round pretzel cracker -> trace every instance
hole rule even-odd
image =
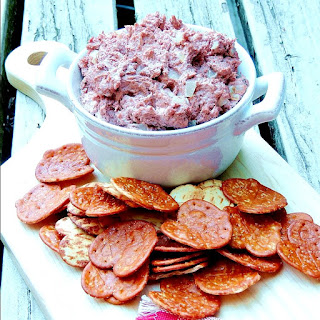
[[[277,255],[270,257],[263,258],[254,256],[244,251],[240,251],[229,249],[225,247],[217,250],[220,254],[238,263],[255,270],[262,272],[273,273],[278,271],[282,266],[282,261]]]
[[[203,291],[209,294],[216,295],[225,295],[234,294],[242,292],[247,289],[251,286],[259,281],[261,277],[257,271],[252,270],[252,269],[225,258],[221,258],[212,265],[206,268],[199,271],[193,275],[195,280],[196,285]]]
[[[34,224],[39,222],[45,219],[51,215],[59,212],[63,210],[65,205],[69,202],[69,194],[76,186],[70,186],[66,188],[62,189],[59,185],[50,185],[41,183],[32,188],[28,193],[26,193],[22,199],[17,200],[15,204],[18,218],[23,222],[29,224]]]
[[[257,214],[262,214],[276,211],[283,208],[287,205],[287,201],[285,197],[279,193],[261,184],[257,180],[250,178],[251,179],[231,178],[223,181],[222,186],[222,190],[225,196],[231,201],[236,204],[239,210],[243,212]]]
[[[300,245],[291,242],[287,240],[283,240],[278,243],[277,249],[278,255],[287,263],[296,269],[303,273],[316,279],[320,279],[320,250],[319,246],[317,247],[305,245]]]
[[[111,178],[111,183],[119,192],[130,200],[134,202],[147,209],[159,211],[164,212],[175,212],[179,207],[178,203],[158,184],[154,184],[144,181],[132,178],[124,177],[119,177],[117,178]]]
[[[90,260],[98,267],[104,269],[112,268],[116,276],[123,277],[129,276],[139,269],[149,257],[157,241],[157,236],[156,231],[152,224],[141,220],[132,220],[113,224],[95,238],[89,250]]]
[[[199,199],[207,201],[213,204],[222,210],[224,207],[232,205],[229,199],[228,200],[221,190],[222,182],[223,181],[214,179],[210,179],[203,182],[197,185],[188,184],[179,186],[173,189],[170,194],[180,205],[185,202],[192,199]]]
[[[84,176],[93,172],[94,170],[89,164],[90,160],[87,156],[81,144],[72,143],[70,144],[64,145],[56,149],[46,151],[37,166],[35,172],[36,177],[38,181],[48,183],[57,182],[76,179]]]
[[[92,186],[94,187],[87,186],[76,188],[70,195],[70,202],[76,207],[82,211],[85,211],[86,216],[95,217],[110,215],[125,211],[129,207],[122,201],[117,199],[104,191],[99,185]]]
[[[296,220],[292,222],[288,228],[288,237],[289,241],[298,245],[305,245],[318,247],[318,248],[320,252],[320,226],[312,222],[305,220]]]
[[[230,213],[230,219],[233,227],[232,236],[230,243],[230,247],[237,249],[247,249],[252,254],[259,257],[271,256],[277,253],[277,245],[281,238],[281,224],[268,215],[252,215],[239,211],[237,207],[229,207],[225,209]]]
[[[195,252],[199,251],[199,250],[183,244],[171,239],[165,235],[163,234],[159,234],[158,236],[158,240],[154,249],[154,251],[165,252]]]
[[[53,225],[45,225],[41,227],[39,231],[39,235],[42,241],[50,248],[54,251],[58,252],[59,254],[59,246],[61,239],[62,241],[63,236],[59,234]]]
[[[85,232],[89,234],[94,236],[98,235],[103,232],[106,228],[106,226],[110,226],[111,225],[119,220],[118,217],[112,216],[106,216],[102,218],[104,218],[104,222],[103,224],[101,223],[99,218],[95,217],[79,217],[75,215],[68,213],[68,216],[73,223],[79,228]]]
[[[202,291],[196,286],[192,275],[183,275],[181,276],[162,279],[160,283],[160,291],[153,291],[149,292],[149,296],[156,304],[178,316],[192,319],[208,317],[209,316],[214,316],[220,308],[221,302],[220,297],[208,294]]]
[[[230,241],[232,234],[232,227],[229,218],[229,213],[221,210],[207,201],[195,199],[193,200],[189,200],[182,204],[177,214],[177,219],[176,221],[168,219],[161,225],[161,231],[170,238],[183,244],[188,245],[196,249],[216,249],[224,246]]]
[[[59,253],[62,258],[68,265],[76,267],[83,268],[90,262],[88,252],[90,246],[95,238],[89,235],[85,234],[69,234],[63,238],[60,242],[59,247]]]
[[[154,273],[160,273],[173,271],[178,270],[186,269],[199,264],[203,262],[207,262],[208,261],[208,257],[207,256],[203,256],[196,259],[190,259],[189,261],[185,261],[181,263],[176,263],[169,265],[164,266],[160,266],[152,267],[151,271]]]
[[[189,254],[185,254],[177,256],[175,255],[176,256],[172,257],[173,256],[160,258],[155,258],[150,261],[150,264],[153,266],[165,266],[174,264],[190,260],[194,258],[197,258],[205,253],[205,251],[200,251],[198,252],[197,252]]]
[[[86,234],[86,232],[84,231],[75,224],[73,222],[69,217],[64,217],[60,219],[55,223],[55,228],[58,233],[63,236],[75,234]]]
[[[149,278],[150,281],[155,281],[166,278],[188,274],[194,273],[203,268],[207,267],[208,265],[208,261],[204,262],[202,262],[197,264],[197,265],[181,270],[170,271],[168,272],[150,273]]]
[[[89,262],[82,272],[81,281],[82,287],[86,293],[94,297],[108,299],[106,298],[114,297],[117,301],[124,302],[131,300],[141,292],[147,284],[149,272],[148,262],[145,262],[133,275],[123,278],[117,277],[111,269],[100,269],[90,262]]]

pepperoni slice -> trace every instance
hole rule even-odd
[[[74,144],[70,144],[64,145],[56,149],[46,151],[37,166],[35,172],[36,178],[41,182],[50,183],[76,179],[92,173],[95,170],[89,165],[90,161],[85,152],[81,144]]]
[[[113,297],[116,301],[123,302],[133,299],[136,296],[143,290],[146,285],[148,280],[149,270],[148,262],[144,263],[142,267],[130,276],[124,278],[120,278],[115,275],[112,270],[108,269],[107,270],[101,269],[89,262],[82,272],[81,281],[82,287],[86,293],[94,297],[107,299]],[[107,301],[112,303],[113,299]]]
[[[272,212],[283,208],[287,205],[287,201],[285,197],[279,193],[261,184],[255,179],[251,179],[232,178],[222,182],[222,190],[226,197],[238,206],[239,210],[244,212],[256,214],[262,214]]]
[[[178,203],[159,185],[136,179],[132,178],[122,177],[112,178],[111,181],[112,185],[123,195],[132,201],[147,209],[160,211],[163,212],[175,212],[179,207]]]
[[[89,252],[90,260],[98,267],[103,269],[112,268],[115,275],[121,277],[126,277],[130,275],[140,268],[144,262],[148,259],[157,241],[156,229],[150,223],[139,220],[132,220],[123,222],[116,223],[109,227],[102,233],[98,235],[90,247]]]
[[[99,185],[96,185],[92,187],[80,187],[74,190],[70,195],[70,200],[73,205],[79,209],[85,212],[87,216],[96,217],[115,214],[121,212],[125,211],[127,208],[126,204],[120,200],[117,199],[104,191]]]
[[[178,316],[189,318],[201,318],[215,315],[219,309],[221,304],[220,296],[219,297],[205,293],[196,286],[192,275],[181,275],[183,276],[161,279],[160,286],[161,291],[153,291],[149,292],[149,296],[156,304]]]
[[[281,238],[280,232],[281,228],[281,224],[268,215],[251,215],[240,211],[236,208],[229,207],[225,209],[230,213],[230,218],[233,228],[232,237],[230,243],[230,247],[238,249],[246,249],[253,255],[260,257],[271,256],[277,253],[277,245]]]
[[[273,273],[278,271],[282,266],[282,260],[276,255],[271,257],[267,257],[263,258],[254,256],[245,251],[241,251],[225,248],[218,249],[217,251],[222,255],[240,264],[255,270],[262,272]]]
[[[177,220],[166,220],[161,227],[162,232],[169,237],[183,244],[188,245],[196,249],[214,249],[219,248],[225,245],[230,241],[232,234],[232,227],[230,222],[228,213],[219,209],[207,201],[193,199],[195,200],[189,200],[182,204],[177,214]]]
[[[242,292],[259,281],[261,277],[257,271],[252,270],[252,269],[225,258],[222,258],[217,260],[214,264],[208,267],[197,272],[194,276],[195,282],[198,287],[203,291],[210,294],[217,295],[225,295],[234,294]]]
[[[39,235],[42,241],[50,248],[54,251],[59,252],[59,244],[63,236],[59,234],[53,225],[45,225],[39,229]]]
[[[45,219],[51,215],[59,212],[63,210],[65,206],[69,201],[69,193],[74,190],[75,186],[71,186],[63,189],[58,185],[50,185],[41,183],[34,187],[29,192],[25,194],[23,198],[18,200],[15,205],[17,210],[17,215],[20,220],[25,223],[30,224],[34,224],[39,222]]]

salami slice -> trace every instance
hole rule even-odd
[[[189,318],[201,318],[215,315],[219,309],[221,302],[219,297],[205,293],[196,286],[194,281],[192,275],[181,275],[183,276],[161,279],[160,286],[161,291],[153,291],[149,292],[149,296],[156,304],[178,316]]]
[[[116,223],[109,227],[102,233],[98,235],[92,244],[89,251],[90,260],[91,260],[93,264],[102,269],[113,268],[114,275],[121,277],[126,277],[138,270],[149,257],[157,241],[156,229],[150,223],[139,220],[132,220],[123,222]]]
[[[203,291],[210,294],[217,295],[225,295],[234,294],[242,292],[259,281],[261,277],[260,277],[259,273],[245,266],[225,258],[221,258],[212,265],[208,267],[197,272],[194,276],[195,282],[198,287]]]
[[[134,202],[147,209],[160,211],[163,212],[175,212],[179,207],[178,203],[159,185],[136,179],[132,178],[122,177],[112,178],[111,182],[116,189],[130,200]]]
[[[255,179],[248,179],[232,178],[227,180],[223,181],[222,186],[222,190],[227,198],[238,206],[239,210],[244,212],[256,214],[262,214],[272,212],[285,207],[287,205],[287,201],[285,197],[279,193],[261,184]]]
[[[177,214],[177,221],[169,219],[162,224],[161,231],[170,238],[183,244],[188,245],[196,249],[214,249],[219,248],[225,245],[230,241],[232,234],[232,227],[230,222],[228,213],[219,209],[207,201],[194,199],[196,200],[190,200],[182,204]]]

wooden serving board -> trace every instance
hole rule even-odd
[[[81,270],[65,264],[57,253],[50,250],[40,239],[38,233],[40,227],[48,221],[32,226],[23,224],[16,216],[15,201],[20,198],[37,183],[34,173],[36,166],[45,150],[68,143],[82,141],[73,114],[58,102],[46,97],[42,97],[46,110],[46,118],[41,128],[26,147],[1,166],[1,239],[13,256],[21,273],[48,319],[135,319],[139,303],[139,297],[129,304],[119,306],[115,306],[91,297],[84,292],[80,284]],[[265,319],[316,319],[318,315],[318,303],[320,296],[320,282],[302,274],[285,263],[283,269],[276,275],[262,274],[262,280],[243,293],[223,297],[221,309],[217,315],[222,320],[244,319],[248,320]],[[232,177],[256,178],[262,183],[282,193],[288,200],[287,212],[303,211],[312,215],[316,223],[320,225],[320,196],[263,140],[251,129],[246,135],[243,146],[237,158],[228,170],[223,174],[222,179]],[[93,175],[95,180],[109,180],[97,172]],[[147,293],[150,289],[149,285],[143,293]]]

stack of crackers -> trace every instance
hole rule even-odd
[[[236,178],[221,181],[212,179],[196,185],[188,184],[177,187],[172,190],[164,190],[161,186],[144,181],[126,177],[112,178],[109,183],[95,182],[84,184],[80,180],[92,174],[94,170],[81,144],[68,144],[56,149],[45,152],[35,171],[39,183],[16,202],[18,219],[27,224],[39,224],[39,234],[44,243],[58,254],[68,265],[83,269],[79,285],[90,296],[114,304],[124,304],[140,294],[148,283],[160,281],[160,291],[151,291],[148,295],[156,304],[178,316],[197,319],[217,314],[221,304],[221,296],[240,293],[259,281],[264,273],[275,273],[280,270],[284,261],[310,277],[320,279],[320,228],[307,213],[299,212],[288,214],[285,209],[287,201],[283,195],[261,184],[257,180]],[[46,224],[46,218],[56,216],[55,224]]]

